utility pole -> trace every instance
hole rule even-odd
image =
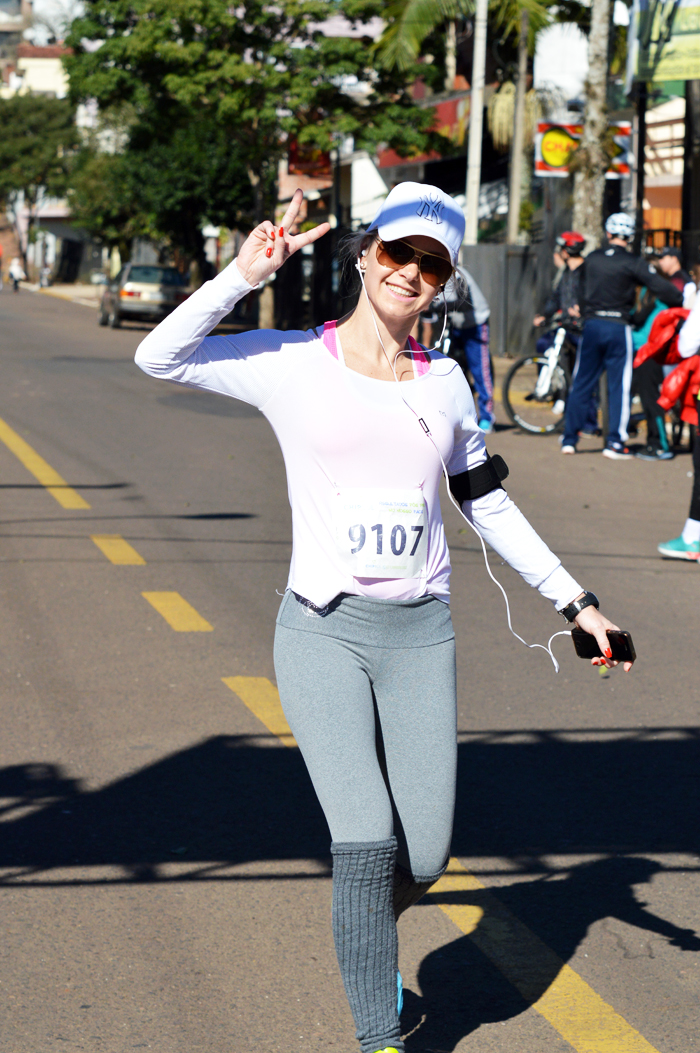
[[[686,266],[696,263],[700,257],[698,246],[700,226],[700,80],[688,80],[685,86],[686,111],[685,120],[685,134],[684,167],[682,197],[682,227],[684,234],[684,253]]]
[[[643,203],[645,194],[646,128],[646,116],[648,97],[648,85],[646,81],[642,81],[637,86],[637,147],[636,170],[636,203],[634,252],[639,253],[641,249],[644,221]]]
[[[478,237],[478,213],[481,167],[485,73],[487,25],[488,0],[476,0],[474,45],[473,52],[470,119],[469,128],[466,191],[466,220],[465,245],[476,245]]]
[[[514,113],[514,128],[512,141],[509,188],[509,205],[507,229],[507,244],[516,244],[519,230],[524,137],[525,109],[525,93],[527,70],[529,22],[529,12],[524,8],[521,13],[521,18],[518,54],[518,75]]]

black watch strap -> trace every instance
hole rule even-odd
[[[591,592],[585,592],[583,596],[579,599],[575,600],[558,612],[569,622],[573,622],[579,613],[587,607],[592,606],[599,610],[599,599]]]

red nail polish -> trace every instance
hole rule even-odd
[[[610,648],[605,649],[605,656],[609,659],[613,658],[612,657],[612,652]]]
[[[272,257],[273,251],[272,247],[268,247],[266,250],[266,256],[268,259]]]
[[[274,240],[276,236],[274,230],[270,233],[270,236],[273,241]]]
[[[279,229],[279,236],[282,237],[284,236],[284,229],[285,228],[281,227]]]

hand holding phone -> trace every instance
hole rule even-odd
[[[611,629],[606,632],[609,642],[613,661],[626,662],[635,662],[636,654],[631,635],[629,632]],[[576,652],[579,657],[587,659],[595,658],[604,656],[595,637],[590,633],[578,628],[574,628],[571,634]]]

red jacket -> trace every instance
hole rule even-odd
[[[633,364],[635,369],[649,358],[653,357],[662,364],[674,364],[681,361],[677,348],[678,331],[681,327],[680,323],[686,319],[690,313],[688,309],[682,308],[665,308],[654,318],[647,342],[638,350]]]
[[[662,385],[658,403],[664,410],[668,410],[681,400],[681,419],[697,426],[698,422],[697,397],[700,390],[700,356],[694,355],[688,358],[681,360],[680,364],[666,377]]]

